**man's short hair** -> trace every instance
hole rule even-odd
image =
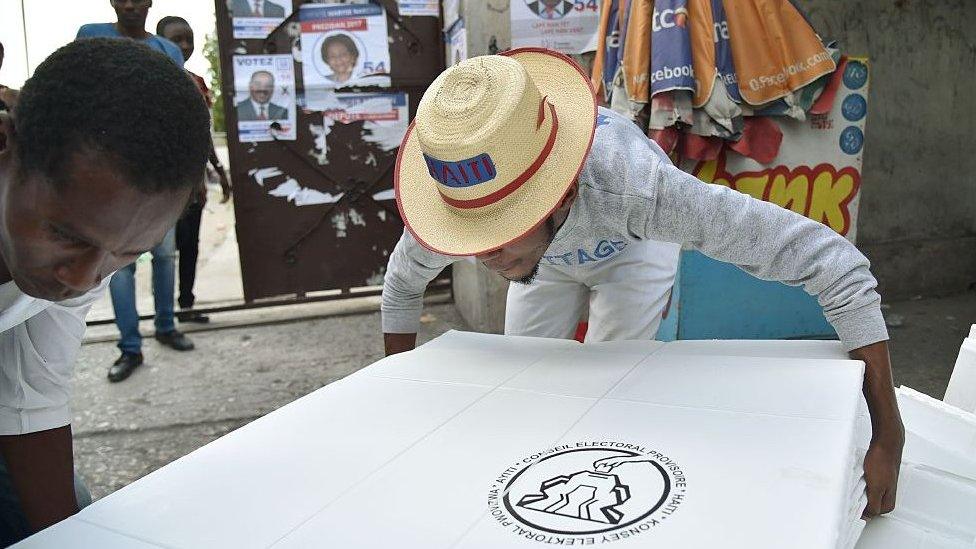
[[[121,172],[133,186],[144,192],[160,192],[198,185],[203,176],[210,145],[210,114],[196,85],[171,59],[141,43],[126,39],[93,38],[75,41],[59,49],[38,66],[33,75],[24,85],[14,112],[17,156],[22,174],[40,173],[59,185],[65,181],[65,165],[73,152],[81,151],[99,155]]]

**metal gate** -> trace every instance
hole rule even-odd
[[[301,299],[311,292],[340,289],[347,293],[351,289],[380,285],[388,258],[403,228],[392,192],[396,149],[389,150],[363,139],[363,122],[335,123],[325,139],[323,112],[297,108],[294,141],[241,142],[235,100],[234,55],[290,54],[294,60],[295,98],[297,105],[305,105],[298,16],[300,1],[293,1],[293,13],[264,38],[235,39],[231,11],[239,0],[215,0],[231,173],[235,187],[234,203],[245,300],[249,302],[265,298],[290,295]],[[389,41],[391,88],[363,87],[349,89],[355,92],[406,92],[411,120],[424,90],[445,67],[439,17],[400,17],[397,0],[372,1],[385,9]],[[295,190],[329,196],[332,202],[300,206]]]

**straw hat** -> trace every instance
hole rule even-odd
[[[448,255],[475,255],[493,250],[520,239],[547,219],[577,178],[589,151],[595,129],[596,103],[589,79],[571,59],[559,53],[539,48],[520,48],[497,55],[474,57],[446,70],[427,89],[399,150],[395,174],[397,203],[406,226],[418,241],[433,251]]]

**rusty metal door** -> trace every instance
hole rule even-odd
[[[300,298],[313,291],[357,288],[382,284],[384,268],[403,227],[392,193],[396,149],[384,150],[379,145],[363,140],[363,121],[332,125],[325,149],[316,137],[323,127],[323,113],[297,109],[297,140],[240,143],[234,97],[233,55],[251,54],[282,54],[298,52],[298,6],[306,2],[294,1],[294,13],[264,39],[234,39],[230,8],[234,0],[216,0],[216,13],[232,179],[235,186],[234,201],[245,301],[292,294]],[[400,17],[397,0],[378,0],[385,9],[389,36],[391,88],[352,88],[356,92],[406,92],[411,120],[424,90],[445,67],[439,17]],[[291,179],[301,187],[340,197],[335,203],[297,206],[296,202],[267,192]],[[303,105],[301,55],[294,53],[297,104]]]

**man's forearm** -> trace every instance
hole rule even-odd
[[[74,490],[74,478],[72,440],[70,425],[59,428],[21,435],[0,436],[0,451],[3,455],[12,484],[17,494],[26,517],[32,528],[40,530],[70,516],[78,511],[76,496]]]
[[[865,361],[863,392],[870,412],[872,424],[872,438],[864,460],[864,477],[866,485],[867,504],[863,513],[863,518],[869,518],[892,511],[896,506],[897,486],[905,437],[894,388],[887,343],[882,341],[851,350],[851,357]]]
[[[879,342],[850,351],[852,357],[865,362],[865,372],[863,388],[864,395],[870,412],[873,432],[873,439],[885,438],[891,441],[904,441],[904,430],[901,419],[894,390],[893,380],[887,344],[886,342]]]

